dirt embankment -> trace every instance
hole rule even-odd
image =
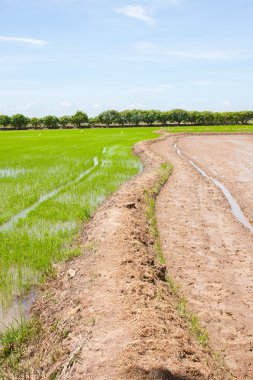
[[[216,350],[221,350],[229,367],[237,379],[253,380],[253,239],[253,235],[236,220],[227,201],[218,187],[210,180],[204,177],[188,162],[189,158],[210,176],[217,179],[225,184],[245,213],[249,220],[253,221],[253,160],[253,135],[232,136],[201,136],[177,137],[177,146],[181,150],[183,157],[178,156],[173,146],[176,137],[171,137],[157,145],[153,145],[152,149],[174,164],[174,171],[168,182],[161,192],[157,202],[157,215],[163,248],[172,275],[182,286],[182,290],[189,302],[192,310],[198,314],[208,330],[212,347]]]
[[[26,357],[20,363],[24,374],[34,374],[34,379],[126,380],[171,379],[178,380],[209,379],[223,380],[228,378],[223,369],[217,369],[209,351],[201,347],[188,331],[188,326],[178,315],[174,298],[164,278],[164,268],[159,264],[146,214],[145,190],[150,189],[158,178],[160,165],[165,160],[159,154],[151,151],[150,146],[157,146],[158,151],[161,142],[145,142],[137,145],[136,152],[142,159],[145,165],[143,173],[125,185],[102,206],[91,221],[84,227],[80,242],[83,255],[57,268],[57,277],[48,283],[34,307],[34,313],[40,320],[43,328],[42,332],[29,347]],[[18,379],[22,378],[19,373],[10,378]]]

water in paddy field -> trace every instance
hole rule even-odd
[[[204,177],[210,180],[221,190],[228,202],[231,208],[231,210],[233,214],[240,223],[248,230],[252,233],[253,233],[253,226],[248,220],[243,213],[239,205],[233,197],[229,190],[225,187],[226,186],[216,179],[209,177],[205,172],[205,171],[200,168],[192,161],[188,160],[191,165]],[[175,142],[174,147],[177,153],[180,157],[184,157],[183,156],[179,148],[178,148],[176,143]]]
[[[5,169],[0,169],[0,178],[13,177],[15,177],[21,174],[23,174],[27,171],[23,169],[17,169],[7,168]]]
[[[16,326],[23,319],[28,319],[31,307],[37,296],[37,292],[35,288],[33,288],[24,296],[20,296],[20,292],[17,285],[12,286],[9,291],[15,293],[15,298],[9,302],[8,297],[4,297],[4,294],[1,294],[0,305],[0,333],[10,326]],[[8,272],[9,280],[14,279],[16,284],[22,281],[22,283],[26,283],[30,281],[35,281],[38,277],[38,273],[36,273],[32,270],[27,267],[22,267],[22,269],[17,267],[11,267],[6,269],[7,274]]]
[[[10,304],[6,304],[5,300],[0,301],[0,333],[2,332],[11,326],[17,326],[21,320],[29,318],[29,313],[34,302],[37,297],[37,292],[32,290],[24,297],[16,297]],[[18,221],[25,218],[29,213],[37,208],[40,204],[53,197],[59,194],[61,190],[64,190],[70,186],[77,184],[86,177],[93,172],[95,168],[99,165],[98,157],[94,157],[92,166],[81,173],[74,179],[44,195],[35,203],[14,216],[7,222],[1,225],[0,226],[0,232],[5,232],[13,229]],[[53,234],[61,230],[71,230],[76,228],[76,223],[59,223],[50,228],[50,233]],[[14,177],[22,173],[23,174],[26,170],[0,169],[0,177]],[[22,274],[26,277],[33,278],[32,283],[36,283],[38,273],[30,273],[29,268],[22,268]],[[19,276],[19,270],[12,268],[9,271],[10,277],[14,277],[16,283]],[[34,228],[29,227],[29,234],[34,234],[38,236],[41,232],[38,227]],[[102,154],[106,153],[107,149],[108,148],[104,147]],[[14,291],[17,295],[19,293]]]
[[[37,297],[37,294],[35,290],[33,290],[29,292],[29,294],[25,297],[19,298],[13,301],[11,305],[7,308],[4,308],[6,307],[0,305],[0,333],[5,331],[8,327],[14,326],[18,326],[18,325],[22,319],[29,319],[29,316],[31,308],[33,303]]]
[[[20,219],[24,219],[28,214],[29,213],[34,210],[42,203],[56,195],[62,190],[67,187],[73,185],[77,183],[86,176],[97,166],[98,166],[98,158],[94,156],[94,162],[93,166],[88,169],[80,174],[77,178],[72,181],[68,182],[67,184],[63,185],[41,197],[38,201],[31,206],[26,209],[22,210],[19,214],[16,215],[7,222],[1,225],[0,226],[0,232],[10,230]]]

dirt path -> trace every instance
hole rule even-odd
[[[159,177],[160,165],[165,159],[150,150],[150,145],[161,147],[169,143],[140,143],[136,149],[146,166],[143,173],[125,185],[102,206],[88,225],[84,226],[81,241],[82,255],[56,268],[56,276],[46,284],[41,296],[34,306],[34,313],[41,322],[42,331],[28,348],[26,354],[19,364],[19,372],[13,372],[10,367],[2,367],[6,379],[21,379],[33,375],[32,379],[85,380],[146,380],[150,379],[199,380],[224,380],[230,378],[226,371],[216,366],[209,350],[201,347],[191,335],[185,322],[180,318],[176,309],[175,300],[164,277],[164,267],[159,264],[147,218],[147,207],[145,199],[145,191],[151,188]]]
[[[169,269],[175,278],[182,286],[183,292],[190,303],[191,308],[199,315],[209,331],[212,347],[216,350],[222,350],[227,364],[237,379],[253,379],[253,235],[244,228],[233,216],[230,208],[221,191],[210,181],[202,176],[189,164],[188,160],[178,156],[173,147],[176,137],[171,137],[157,145],[153,145],[152,149],[174,164],[174,170],[173,174],[159,196],[157,203],[157,211],[158,223]],[[253,136],[199,136],[179,138],[177,144],[184,156],[189,157],[210,175],[222,181],[228,188],[247,215],[249,219],[253,220],[253,162],[252,158],[253,150]]]

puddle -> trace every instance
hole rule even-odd
[[[177,146],[176,142],[174,145],[174,147],[176,151],[179,156],[182,156],[181,152]]]
[[[237,219],[252,233],[253,233],[253,227],[247,219],[243,213],[240,207],[231,194],[227,188],[219,181],[215,179],[211,179],[221,190],[225,196],[231,206],[232,212]]]
[[[20,219],[24,219],[28,214],[30,212],[34,210],[42,203],[56,195],[63,189],[68,187],[77,183],[86,176],[97,166],[98,166],[98,158],[94,156],[94,162],[93,166],[88,169],[80,174],[77,178],[72,181],[68,182],[67,184],[63,185],[41,197],[38,201],[31,206],[26,209],[22,210],[19,214],[16,215],[7,222],[6,223],[1,225],[0,228],[0,232],[10,230]]]
[[[22,169],[17,169],[8,168],[4,169],[0,169],[0,178],[13,177],[15,177],[21,174],[24,174],[26,170]]]
[[[209,177],[205,172],[205,171],[198,167],[195,163],[190,160],[188,160],[191,165],[204,177],[210,180],[221,190],[228,202],[231,208],[232,213],[241,224],[252,233],[253,233],[253,226],[248,220],[243,213],[239,205],[233,197],[229,190],[218,180],[214,178]],[[183,157],[179,148],[178,148],[176,143],[175,142],[174,147],[176,151],[179,156]]]
[[[21,320],[24,319],[28,320],[30,315],[30,311],[33,304],[33,303],[37,297],[37,292],[33,289],[27,296],[21,299],[16,299],[6,310],[4,307],[0,306],[0,333],[6,330],[8,327],[18,325]]]
[[[189,161],[194,168],[204,177],[209,178],[207,179],[211,179],[212,178],[208,177],[206,173],[193,162],[189,160]]]

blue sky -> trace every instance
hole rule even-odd
[[[227,110],[253,109],[253,25],[252,21],[253,9],[253,0],[62,0],[0,0],[0,113],[12,114],[17,113],[40,116],[51,114],[61,115],[71,114],[79,108],[92,116],[106,109],[154,108],[164,110],[179,107],[189,109],[222,111]]]

